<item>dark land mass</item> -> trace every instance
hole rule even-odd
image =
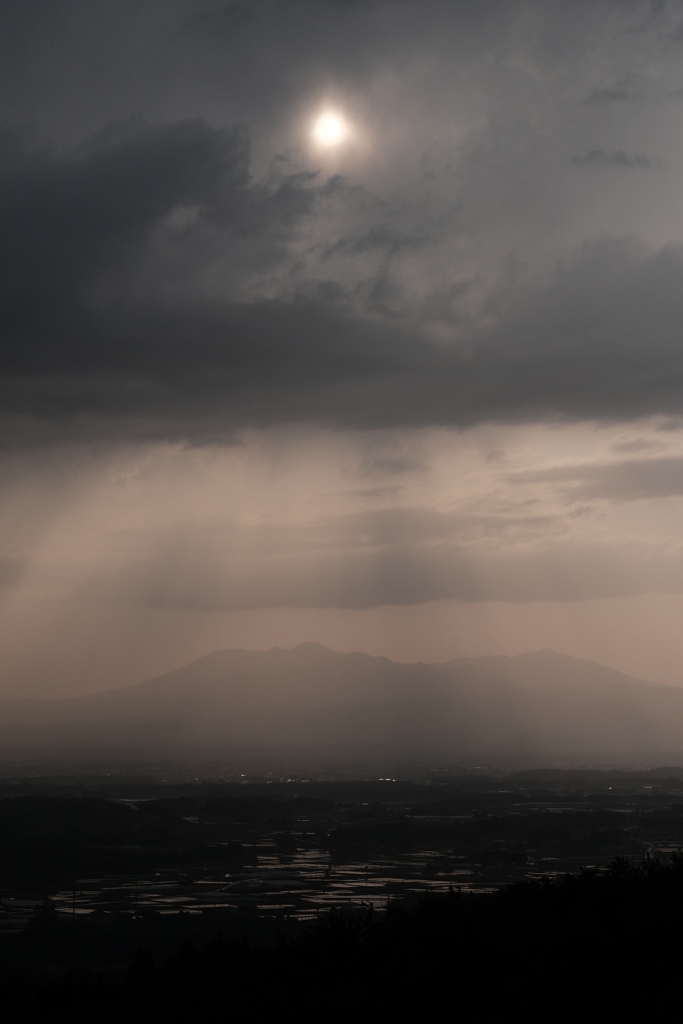
[[[533,1016],[562,994],[562,1009],[588,999],[603,1012],[648,996],[643,1008],[664,1008],[678,988],[683,902],[683,769],[667,767],[649,771],[527,770],[499,777],[476,775],[431,779],[428,784],[399,781],[293,782],[230,784],[97,777],[9,779],[0,785],[0,1011],[7,1020],[133,1020],[220,1019],[325,1008],[330,1019],[424,1012],[448,999],[469,1015],[511,1009]]]
[[[337,1021],[400,1021],[408,1019],[485,1020],[500,1016],[531,1020],[620,1019],[675,1013],[680,1010],[680,919],[683,912],[683,862],[676,856],[668,865],[651,860],[635,867],[618,860],[605,869],[516,885],[493,894],[474,896],[457,892],[427,895],[410,907],[393,906],[381,916],[366,910],[352,914],[332,913],[297,936],[267,946],[254,945],[242,938],[228,940],[219,932],[201,946],[186,938],[174,952],[161,958],[141,949],[122,978],[113,979],[79,969],[57,979],[27,974],[0,992],[5,1019],[15,1021],[226,1021],[301,1016]]]
[[[683,900],[683,760],[683,689],[638,681],[602,666],[544,651],[515,658],[466,659],[441,665],[402,665],[364,655],[337,655],[315,644],[291,650],[218,652],[164,677],[106,693],[54,701],[5,701],[0,709],[0,741],[6,776],[0,779],[0,1012],[7,1021],[187,1021],[317,1013],[330,1019],[434,1016],[549,1015],[666,1012],[678,992]]]
[[[118,758],[123,764],[140,757],[215,755],[233,761],[260,755],[351,764],[365,758],[382,762],[488,756],[531,757],[545,763],[566,756],[588,760],[620,759],[632,765],[657,758],[674,764],[683,757],[683,688],[646,682],[597,664],[545,650],[519,656],[461,659],[441,664],[401,664],[364,654],[336,654],[317,644],[303,644],[291,650],[215,652],[165,676],[116,690],[59,700],[5,700],[0,703],[0,747],[7,757],[61,755]]]

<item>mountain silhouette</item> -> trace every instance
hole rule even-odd
[[[312,642],[290,649],[216,651],[168,674],[128,687],[84,696],[54,700],[6,700],[0,703],[0,741],[5,752],[78,750],[164,755],[211,754],[225,756],[292,754],[340,759],[379,755],[403,758],[452,757],[488,752],[504,755],[557,756],[561,755],[622,756],[683,752],[683,689],[639,680],[599,664],[544,650],[513,657],[464,658],[438,664],[405,664],[361,653],[338,654]]]

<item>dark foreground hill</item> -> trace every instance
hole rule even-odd
[[[630,758],[683,752],[683,689],[641,681],[600,665],[545,650],[520,656],[465,659],[439,664],[402,664],[360,653],[337,654],[314,643],[288,650],[216,652],[164,676],[118,690],[65,700],[5,700],[0,707],[0,741],[5,754],[83,751],[131,756],[209,754],[232,758],[258,754],[321,758],[336,762],[361,758],[424,759],[463,757],[494,751],[497,755],[615,757]]]
[[[187,940],[175,953],[160,960],[140,949],[125,978],[74,969],[62,977],[36,972],[25,976],[0,975],[0,1010],[5,1021],[131,1022],[230,1021],[322,1018],[329,1021],[484,1020],[499,1018],[532,1020],[626,1020],[680,1012],[680,963],[683,950],[679,924],[683,910],[683,862],[676,855],[669,866],[650,859],[638,867],[617,860],[609,869],[523,883],[489,895],[462,895],[457,892],[426,896],[413,908],[397,906],[380,915],[331,913],[307,933],[262,949],[239,939],[226,942],[219,934],[201,949]]]

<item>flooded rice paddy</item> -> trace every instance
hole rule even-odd
[[[659,787],[630,783],[628,790],[602,789],[593,793],[539,791],[525,783],[493,780],[474,791],[471,780],[437,787],[368,783],[255,786],[185,787],[176,793],[156,786],[123,795],[110,784],[98,793],[65,796],[21,795],[0,802],[0,934],[22,933],[35,920],[148,918],[234,916],[234,920],[309,921],[331,908],[371,907],[377,912],[427,893],[458,889],[468,893],[486,893],[516,882],[607,863],[616,855],[638,860],[651,853],[666,858],[683,846],[682,783],[676,778]]]

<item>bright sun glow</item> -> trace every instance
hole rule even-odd
[[[347,127],[343,119],[338,115],[334,113],[327,113],[320,116],[315,123],[313,133],[315,139],[319,144],[329,146],[337,145],[344,140],[348,133]]]

